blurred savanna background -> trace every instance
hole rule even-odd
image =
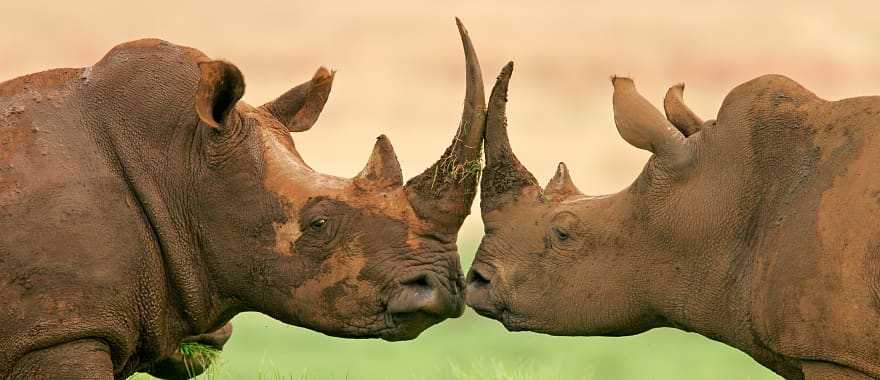
[[[768,72],[788,75],[827,100],[880,93],[880,5],[875,1],[852,2],[762,1],[719,2],[535,1],[276,1],[83,1],[3,0],[0,4],[0,81],[55,67],[81,67],[93,64],[115,44],[144,37],[156,37],[197,48],[210,56],[230,60],[243,71],[247,84],[245,100],[257,106],[308,78],[320,64],[338,70],[333,92],[318,124],[312,130],[293,136],[301,153],[317,171],[352,177],[364,165],[376,136],[386,134],[393,141],[407,178],[420,172],[440,156],[458,124],[464,90],[464,63],[453,17],[460,16],[471,33],[482,64],[487,90],[506,61],[516,61],[508,108],[511,139],[519,158],[542,182],[550,178],[558,161],[566,161],[579,188],[590,195],[616,192],[633,182],[649,155],[627,145],[617,134],[612,120],[610,75],[634,76],[640,91],[659,107],[668,85],[686,82],[685,100],[704,119],[713,118],[726,93],[738,84]],[[463,317],[437,325],[412,342],[389,343],[376,340],[343,340],[284,325],[257,314],[243,314],[234,319],[235,333],[212,376],[219,379],[259,378],[328,379],[773,379],[777,377],[740,352],[694,334],[664,328],[628,338],[569,338],[506,332],[498,323],[480,318],[469,310]],[[458,237],[463,266],[468,266],[481,237],[482,228],[477,205]]]

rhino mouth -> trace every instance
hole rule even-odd
[[[453,281],[450,285],[432,273],[423,272],[403,277],[399,281],[399,290],[384,306],[384,313],[388,330],[382,335],[383,339],[394,341],[412,339],[428,328],[448,318],[456,318],[462,315],[464,306],[459,282]]]
[[[447,318],[420,311],[419,312],[397,313],[386,313],[389,328],[379,333],[380,338],[387,341],[401,341],[414,339],[430,327],[446,319]]]
[[[495,307],[477,306],[470,306],[478,315],[498,321],[510,331],[518,331],[521,329],[517,327],[516,319],[511,312],[506,306]]]

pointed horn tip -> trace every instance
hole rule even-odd
[[[466,34],[467,32],[467,31],[463,23],[459,17],[454,17],[456,24],[458,28],[461,33]]]
[[[552,199],[573,194],[580,194],[580,192],[573,183],[566,166],[564,162],[559,162],[556,172],[552,178],[548,182],[544,189],[545,194]]]
[[[379,146],[385,149],[392,150],[393,150],[393,147],[390,140],[385,134],[382,134],[376,138],[376,146]]]
[[[514,63],[513,61],[509,61],[502,69],[497,78],[498,85],[499,84],[504,83],[509,80],[512,75],[512,74],[514,67]]]
[[[472,42],[470,40],[469,33],[461,20],[457,17],[455,17],[456,24],[462,41],[465,46],[466,51],[473,50]]]
[[[336,70],[330,70],[324,66],[320,66],[316,71],[312,78],[312,82],[322,82],[329,79],[332,79],[335,74]]]
[[[683,96],[683,92],[685,88],[685,83],[681,82],[670,87],[667,92],[667,97],[672,96],[681,97]]]

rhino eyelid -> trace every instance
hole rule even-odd
[[[568,239],[569,238],[569,234],[565,232],[558,228],[554,227],[553,230],[554,233],[559,240],[564,241]]]
[[[318,218],[309,223],[309,227],[316,232],[318,232],[325,226],[327,222],[327,218]]]

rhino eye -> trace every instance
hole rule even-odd
[[[315,232],[320,232],[326,224],[327,220],[323,218],[322,218],[312,221],[309,225],[309,227]]]
[[[556,237],[558,239],[561,241],[565,241],[569,238],[569,234],[561,229],[553,227],[553,233]]]

